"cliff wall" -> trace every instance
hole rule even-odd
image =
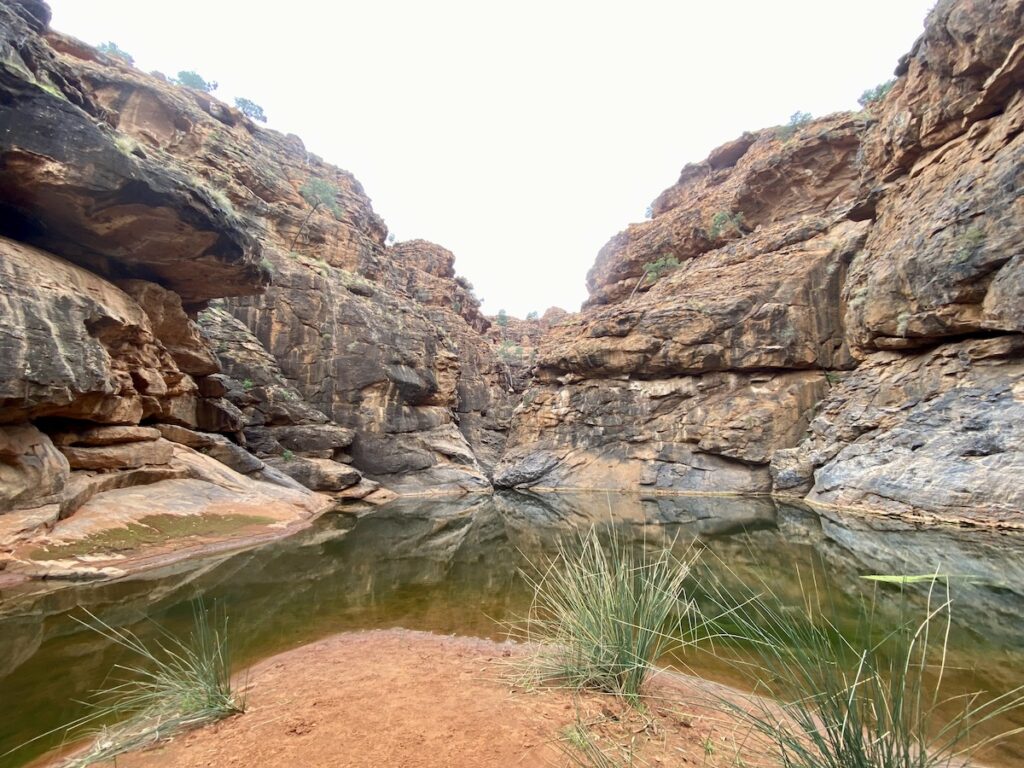
[[[507,454],[496,469],[495,484],[504,486],[626,488],[672,491],[774,493],[834,504],[959,520],[1019,522],[1024,493],[1016,478],[1024,467],[1022,219],[1024,93],[1024,5],[1009,0],[987,3],[945,0],[930,13],[925,32],[899,64],[891,92],[864,111],[746,134],[683,169],[678,182],[652,204],[653,218],[617,234],[602,250],[588,276],[590,299],[582,312],[543,338],[533,381],[514,415]]]
[[[48,28],[50,10],[39,0],[3,0],[0,5],[0,477],[0,561],[38,572],[41,547],[65,551],[69,542],[160,514],[306,519],[340,498],[388,498],[388,493],[489,490],[486,472],[501,454],[514,400],[469,284],[455,275],[453,254],[424,240],[388,245],[386,228],[355,178],[306,151],[299,138],[267,130],[206,93],[175,85]]]

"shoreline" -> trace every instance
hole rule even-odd
[[[534,766],[570,765],[570,730],[581,726],[608,755],[627,752],[640,761],[674,764],[683,759],[712,768],[731,766],[737,754],[754,766],[741,724],[710,704],[710,691],[724,686],[672,671],[659,671],[647,685],[646,714],[637,713],[614,695],[546,688],[529,690],[512,685],[507,676],[509,664],[528,653],[527,645],[404,629],[381,629],[339,633],[262,659],[234,678],[245,686],[246,712],[119,756],[116,764],[125,768],[156,768],[160,766],[250,765],[254,759],[265,765],[346,766]],[[31,764],[53,768],[69,754],[50,754]]]

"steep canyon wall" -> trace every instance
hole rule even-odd
[[[654,201],[652,220],[631,226],[604,246],[587,278],[591,297],[583,312],[543,339],[534,381],[514,415],[508,450],[495,475],[497,486],[635,488],[659,491],[774,493],[840,505],[963,521],[1019,522],[1024,505],[1024,359],[1022,271],[1024,152],[1024,4],[1008,1],[981,3],[944,1],[930,13],[924,34],[900,63],[889,95],[860,114],[843,114],[744,135],[683,169],[678,182]]]

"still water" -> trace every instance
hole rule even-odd
[[[779,596],[797,603],[809,578],[828,585],[830,602],[853,622],[861,598],[869,596],[895,619],[908,605],[898,588],[863,580],[865,574],[943,573],[956,575],[949,693],[982,690],[997,694],[1024,683],[1024,536],[962,529],[920,530],[904,523],[821,514],[766,499],[643,497],[632,495],[501,495],[453,500],[400,500],[366,515],[331,514],[299,535],[246,552],[193,560],[133,578],[83,585],[36,585],[0,594],[0,755],[83,714],[89,694],[101,685],[115,663],[128,660],[105,639],[76,622],[87,609],[112,626],[127,626],[144,638],[156,635],[156,624],[185,636],[191,624],[191,603],[198,595],[224,606],[229,616],[233,656],[238,667],[338,631],[398,627],[497,638],[505,637],[501,623],[523,615],[531,598],[519,570],[552,558],[559,544],[594,525],[644,547],[686,546],[695,538],[709,550],[702,567],[728,570],[746,582],[767,582]],[[1024,766],[1024,737],[1016,736],[983,756],[991,766]],[[0,757],[0,768],[18,768],[60,742],[59,734]],[[732,682],[726,666],[705,658],[694,662],[699,674]],[[1024,724],[1024,712],[994,724],[1000,731]],[[908,587],[911,601],[923,606],[926,586]]]

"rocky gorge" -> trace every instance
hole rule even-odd
[[[942,0],[931,13],[923,35],[899,64],[891,91],[864,109],[744,134],[682,170],[678,182],[656,198],[650,220],[628,226],[602,249],[587,278],[590,299],[578,314],[553,309],[535,319],[486,318],[449,250],[422,240],[394,242],[357,179],[307,151],[299,138],[269,130],[206,93],[171,83],[51,29],[43,0],[0,0],[0,567],[9,576],[82,576],[118,572],[119,531],[149,531],[146,550],[164,558],[197,535],[206,541],[291,529],[342,502],[377,502],[396,495],[485,493],[500,488],[768,495],[935,521],[1020,526],[1024,520],[1024,137],[1024,5],[1013,0]]]

